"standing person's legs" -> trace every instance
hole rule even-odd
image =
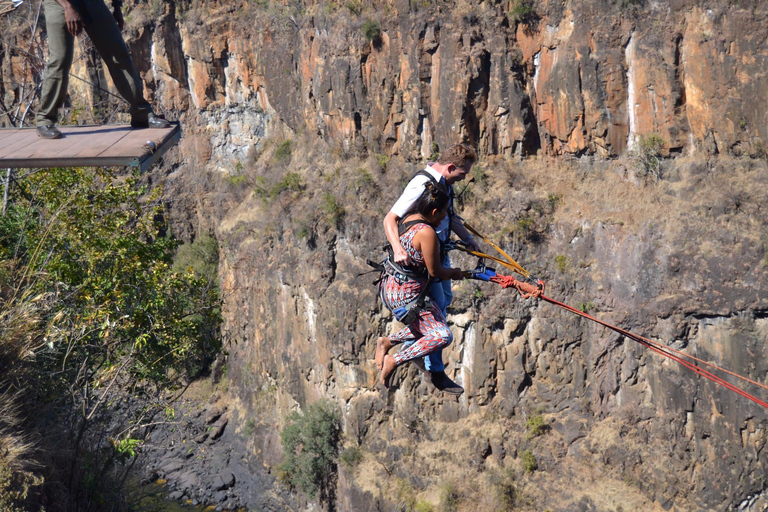
[[[121,96],[130,104],[131,108],[130,112],[133,122],[146,122],[153,109],[143,96],[143,84],[134,66],[128,49],[112,13],[102,0],[86,0],[84,3],[88,11],[90,22],[85,25],[85,29],[99,54],[105,62],[116,88]]]
[[[67,30],[64,12],[63,8],[53,0],[45,0],[44,4],[50,57],[47,63],[42,85],[39,108],[36,117],[36,126],[40,127],[57,124],[58,116],[58,111],[64,101],[66,95],[70,68],[73,60],[74,38]]]
[[[444,318],[447,318],[447,308],[452,300],[451,280],[434,282],[430,287],[429,295],[432,301],[442,313]],[[445,368],[442,357],[442,349],[438,349],[428,355],[424,360],[426,370],[433,373],[445,371]]]

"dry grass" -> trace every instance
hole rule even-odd
[[[24,434],[21,416],[22,391],[19,386],[23,379],[25,361],[33,357],[35,349],[40,345],[44,333],[41,328],[41,315],[47,299],[45,295],[13,297],[9,292],[10,297],[0,303],[0,367],[2,378],[0,385],[0,509],[12,512],[18,510],[17,505],[26,498],[31,488],[41,484],[42,480],[29,472],[35,465],[33,457],[34,447]]]

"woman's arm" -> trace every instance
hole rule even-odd
[[[422,229],[414,236],[413,241],[414,247],[422,253],[424,257],[426,267],[430,275],[436,278],[444,280],[452,279],[457,280],[463,279],[463,275],[460,269],[442,267],[441,262],[439,244],[438,238],[433,228],[427,227]]]

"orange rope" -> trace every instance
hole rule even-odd
[[[496,275],[490,280],[499,284],[504,288],[513,287],[517,289],[524,298],[536,297],[609,328],[645,346],[651,350],[675,361],[698,374],[737,393],[742,396],[768,409],[768,403],[743,390],[708,371],[688,361],[681,359],[683,357],[707,366],[715,371],[719,371],[768,390],[768,386],[693,356],[612,325],[577,309],[543,295],[543,286],[538,288],[532,284],[516,280],[513,276]]]

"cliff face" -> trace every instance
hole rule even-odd
[[[135,54],[151,45],[150,62],[143,66],[162,103],[172,109],[213,109],[235,104],[264,110],[294,130],[305,129],[331,140],[376,151],[426,158],[433,152],[432,143],[464,138],[489,154],[578,154],[619,155],[643,136],[658,134],[671,154],[763,154],[768,137],[765,78],[768,61],[766,10],[760,3],[738,7],[714,4],[704,9],[695,2],[653,3],[642,9],[586,1],[577,5],[537,2],[534,13],[517,22],[506,3],[459,4],[418,10],[396,1],[379,13],[361,5],[361,15],[320,5],[276,6],[264,11],[253,5],[189,7],[181,21],[167,13],[156,26],[143,27],[133,46]],[[380,22],[381,35],[368,42],[360,27],[368,18]]]
[[[359,444],[365,457],[356,470],[342,468],[337,506],[343,510],[393,510],[413,496],[436,504],[450,486],[462,510],[502,510],[511,505],[538,510],[762,510],[765,499],[767,413],[762,409],[619,336],[546,305],[523,300],[488,284],[458,283],[450,321],[456,338],[445,354],[448,372],[467,389],[460,399],[432,394],[414,369],[400,368],[392,392],[378,390],[372,357],[376,338],[397,326],[377,302],[371,276],[357,277],[384,239],[380,221],[408,178],[436,150],[461,139],[477,144],[483,160],[462,206],[461,214],[548,282],[548,294],[631,330],[764,382],[768,371],[768,295],[765,156],[768,139],[768,15],[764,2],[618,2],[536,2],[531,12],[521,2],[433,4],[396,0],[381,5],[287,4],[252,2],[137,2],[129,5],[129,44],[152,101],[170,117],[181,120],[185,137],[152,178],[164,182],[176,234],[187,237],[200,230],[214,231],[222,249],[221,280],[233,399],[231,426],[258,420],[258,434],[246,440],[249,454],[271,468],[279,459],[277,431],[286,412],[325,396],[336,400],[342,409],[348,445]],[[664,140],[661,181],[648,181],[638,159],[651,135]],[[3,77],[24,73],[7,52],[2,58]],[[361,28],[368,19],[378,21],[381,34],[368,41]],[[540,436],[530,428],[537,416],[549,426]],[[73,81],[73,98],[94,92]],[[538,470],[526,474],[528,453],[537,460]]]

